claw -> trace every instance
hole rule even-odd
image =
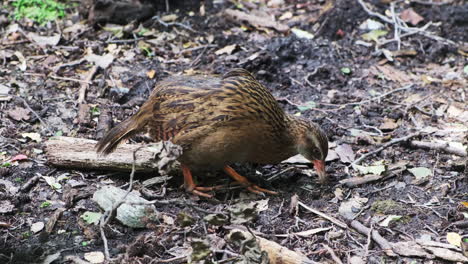
[[[273,194],[271,195],[276,195],[279,193],[272,191],[268,190],[260,187],[252,183],[246,178],[237,173],[236,171],[229,166],[224,166],[224,171],[240,184],[244,186],[251,192],[258,194],[264,195],[264,193]]]

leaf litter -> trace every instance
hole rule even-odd
[[[147,187],[136,184],[135,190],[146,199],[173,202],[154,206],[161,215],[140,218],[143,234],[125,228],[121,223],[114,221],[109,224],[115,233],[107,239],[111,245],[124,244],[128,261],[146,258],[135,248],[143,248],[154,259],[164,260],[188,256],[192,248],[201,248],[204,260],[221,261],[231,257],[258,261],[265,255],[255,240],[244,239],[232,240],[225,236],[233,222],[261,233],[292,250],[303,252],[315,261],[330,261],[331,255],[314,253],[326,249],[313,241],[335,241],[328,245],[339,259],[346,260],[344,252],[361,259],[366,253],[367,236],[348,232],[313,214],[299,209],[293,216],[287,208],[294,192],[304,202],[335,218],[356,220],[371,226],[367,219],[377,220],[385,226],[374,224],[373,229],[391,242],[395,251],[406,261],[428,261],[436,256],[446,261],[464,261],[459,249],[449,246],[456,234],[465,235],[456,222],[464,218],[467,210],[459,203],[464,201],[466,165],[462,157],[438,150],[417,148],[407,141],[392,145],[370,156],[351,171],[349,165],[359,157],[419,129],[424,132],[413,140],[433,142],[444,141],[466,147],[466,110],[463,89],[466,85],[466,62],[462,55],[464,51],[416,34],[401,38],[402,45],[399,51],[392,24],[370,15],[355,3],[344,1],[323,3],[319,1],[291,4],[286,1],[238,1],[219,4],[213,9],[208,6],[188,12],[182,10],[157,13],[165,25],[155,21],[94,27],[83,18],[81,23],[74,23],[72,17],[67,17],[58,25],[53,24],[39,28],[36,24],[23,21],[9,22],[8,30],[2,33],[2,57],[4,65],[0,71],[0,147],[1,159],[9,164],[0,170],[8,190],[27,190],[28,200],[7,198],[2,200],[0,224],[13,216],[25,222],[29,216],[45,223],[56,206],[67,210],[49,233],[49,242],[60,248],[71,248],[84,236],[92,237],[89,244],[76,250],[78,257],[85,258],[84,253],[101,251],[98,230],[76,224],[84,212],[99,212],[99,206],[88,198],[104,185],[127,185],[127,174],[66,169],[67,177],[60,177],[64,172],[47,165],[47,153],[40,152],[45,140],[59,132],[65,136],[93,138],[105,107],[112,108],[112,121],[118,123],[133,113],[147,96],[154,84],[170,74],[222,74],[236,66],[248,69],[279,98],[286,98],[294,104],[279,102],[285,110],[320,123],[326,130],[331,143],[326,165],[331,183],[319,186],[313,173],[308,173],[313,167],[304,157],[276,166],[261,166],[253,170],[245,170],[244,175],[261,180],[277,173],[284,173],[267,184],[282,194],[268,199],[237,195],[243,190],[233,185],[215,194],[223,203],[213,203],[187,196],[180,190],[181,176],[172,175]],[[440,21],[428,27],[427,32],[458,40],[462,38],[456,10],[449,4],[436,7],[400,2],[395,4],[396,17],[418,26],[431,21]],[[101,109],[86,124],[74,123],[78,110],[75,104],[83,73],[87,74],[93,64],[100,66],[86,92],[86,102]],[[0,247],[13,257],[28,255],[23,245],[30,244],[45,249],[44,256],[56,254],[33,237],[20,239],[33,223],[8,230],[11,234]],[[339,184],[343,180],[353,178],[354,174],[363,174],[359,178],[380,174],[377,180],[352,187]],[[398,205],[382,213],[368,209],[377,200],[396,200]],[[372,243],[373,254],[367,255],[367,262],[378,262],[384,255],[377,244]],[[197,179],[208,186],[229,181],[221,172],[218,177]],[[390,9],[390,4],[383,3],[371,9],[381,14]],[[415,240],[390,235],[394,230],[412,234]],[[62,194],[70,187],[71,203],[62,202]],[[37,174],[51,178],[42,178],[28,187],[27,181]],[[26,155],[27,160],[7,161],[17,155]],[[296,234],[297,244],[288,243],[289,234]],[[395,91],[408,83],[416,84],[411,89]],[[31,108],[16,100],[14,96],[21,96]],[[283,172],[290,165],[300,169]],[[44,123],[54,129],[47,133]],[[82,47],[92,45],[92,53]],[[359,38],[368,33],[366,42]],[[59,230],[67,232],[68,241]],[[416,242],[420,237],[430,242]],[[435,231],[428,234],[425,226]],[[191,241],[204,241],[199,246]],[[419,175],[422,182],[413,182]],[[402,160],[406,166],[396,166]],[[78,180],[86,184],[72,184]],[[373,164],[382,159],[384,164]],[[274,234],[288,235],[275,238]]]

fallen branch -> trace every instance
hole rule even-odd
[[[87,76],[84,79],[81,84],[79,91],[78,104],[80,104],[84,103],[85,99],[86,91],[93,77],[97,71],[98,67],[99,66],[93,66],[89,71]]]
[[[349,227],[343,222],[333,217],[327,215],[321,212],[310,207],[299,201],[298,204],[307,210],[326,219],[340,227],[341,227],[345,229]]]
[[[375,150],[370,152],[363,155],[348,166],[349,168],[350,166],[354,168],[354,165],[360,165],[358,164],[367,158],[378,153],[387,148],[395,144],[406,141],[414,137],[419,136],[422,132],[419,131],[406,136],[400,138],[394,139],[384,144]]]
[[[301,254],[291,250],[275,242],[261,237],[255,236],[251,233],[240,229],[234,229],[230,231],[228,236],[230,240],[236,240],[249,241],[253,239],[257,241],[259,248],[263,251],[267,252],[269,261],[270,264],[313,264],[318,263],[309,259],[305,256]]]
[[[409,143],[413,147],[427,149],[442,151],[459,156],[464,157],[468,156],[467,155],[467,150],[461,147],[458,147],[450,144],[450,142],[432,142],[418,141],[414,140]]]
[[[117,148],[114,152],[105,157],[98,155],[95,150],[96,141],[88,139],[68,137],[53,137],[45,143],[46,153],[48,163],[56,167],[65,168],[97,170],[126,171],[131,171],[132,165],[132,153],[137,149],[142,147],[138,154],[138,159],[135,166],[137,172],[158,172],[160,166],[159,162],[165,162],[165,155],[172,153],[177,157],[177,152],[181,148],[168,142],[159,142],[154,144],[143,146],[143,144],[123,144]],[[174,166],[169,166],[168,171],[174,171],[178,168]]]
[[[335,263],[339,264],[343,264],[343,263],[340,258],[336,255],[332,248],[331,248],[327,245],[326,244],[322,244],[323,247],[325,248],[332,258],[334,262]]]
[[[382,175],[378,175],[370,174],[372,175],[368,175],[361,177],[355,177],[347,178],[343,180],[342,180],[339,182],[349,188],[352,188],[361,185],[376,181],[381,179],[385,177]]]
[[[367,236],[370,232],[372,238],[379,246],[385,253],[386,255],[391,256],[396,256],[396,255],[393,251],[390,243],[376,231],[374,230],[371,231],[371,229],[365,226],[358,221],[357,220],[353,220],[350,224],[351,227],[360,233]]]

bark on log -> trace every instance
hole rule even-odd
[[[248,241],[254,239],[256,240],[260,249],[268,254],[268,259],[270,264],[316,264],[317,262],[310,260],[306,256],[302,254],[289,249],[273,241],[257,236],[254,238],[251,233],[240,229],[233,229],[228,235],[228,240],[237,243],[244,241]]]
[[[136,158],[135,167],[137,172],[158,172],[165,167],[167,167],[166,173],[176,170],[177,166],[173,162],[181,153],[180,147],[169,142],[160,142],[148,145],[138,144],[122,144],[112,153],[107,156],[99,156],[95,150],[95,145],[97,141],[88,139],[68,137],[54,137],[45,143],[47,160],[50,165],[62,168],[73,169],[125,171],[131,171],[133,160],[133,152],[140,148],[136,154]]]

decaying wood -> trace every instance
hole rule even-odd
[[[133,152],[139,148],[135,165],[137,172],[159,172],[162,166],[177,158],[181,154],[180,147],[169,142],[160,142],[148,145],[138,144],[122,144],[112,153],[107,156],[99,156],[95,151],[95,145],[97,141],[88,139],[68,137],[54,137],[45,143],[48,163],[54,166],[64,168],[120,171],[131,171],[133,160]],[[167,172],[176,170],[176,166],[169,166]]]
[[[311,264],[318,263],[309,259],[304,255],[300,253],[291,250],[273,241],[257,236],[255,238],[258,243],[258,245],[262,251],[264,251],[268,254],[269,264]],[[234,233],[240,232],[245,239],[249,240],[253,239],[253,235],[250,232],[239,229],[233,229],[230,233],[231,236]]]
[[[409,143],[413,147],[441,151],[463,157],[467,157],[467,151],[465,148],[457,146],[448,142],[440,141],[436,142],[432,142],[418,141],[414,140]]]

